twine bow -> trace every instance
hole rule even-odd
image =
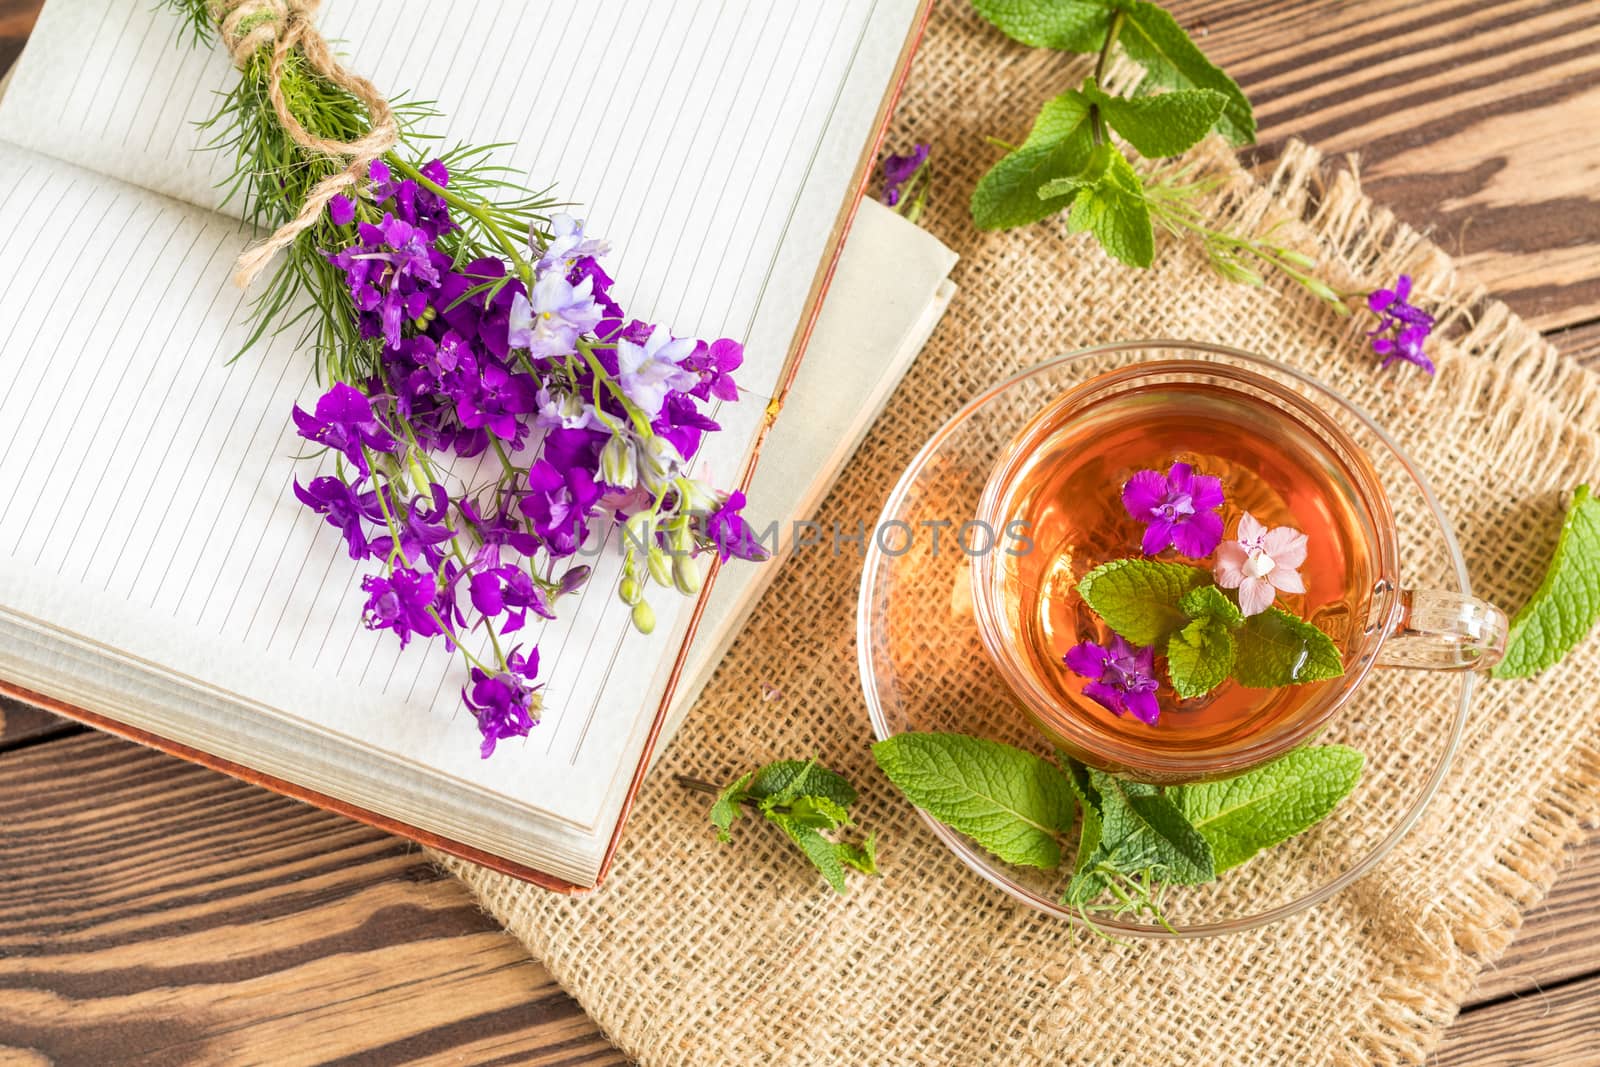
[[[236,261],[233,281],[244,289],[278,252],[292,243],[299,234],[314,225],[330,200],[343,190],[354,186],[367,174],[370,163],[395,146],[399,130],[389,103],[372,83],[342,67],[313,23],[320,0],[212,0],[212,13],[235,66],[243,71],[260,48],[273,47],[268,79],[268,96],[279,122],[295,143],[311,152],[349,160],[345,169],[313,185],[297,215],[268,237],[245,250]],[[297,46],[311,69],[361,102],[369,114],[370,128],[366,134],[350,142],[315,136],[308,132],[288,108],[282,90],[282,70],[286,58]]]

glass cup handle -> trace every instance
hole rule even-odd
[[[1498,664],[1504,655],[1509,623],[1504,612],[1482,600],[1444,591],[1403,589],[1400,593],[1396,612],[1378,656],[1377,666],[1456,670],[1486,670]]]

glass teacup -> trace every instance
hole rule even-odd
[[[1196,781],[1238,774],[1305,742],[1338,714],[1374,668],[1487,669],[1503,655],[1508,620],[1502,612],[1475,597],[1401,585],[1402,536],[1379,472],[1356,436],[1383,440],[1385,454],[1409,468],[1411,463],[1371,419],[1334,390],[1295,372],[1260,373],[1234,362],[1208,362],[1202,345],[1188,357],[1137,363],[1099,375],[1049,401],[1001,452],[981,496],[975,521],[993,531],[1027,530],[1025,542],[977,555],[971,566],[972,598],[983,646],[1035,725],[1061,750],[1102,769],[1154,782]],[[1116,558],[1145,558],[1211,568],[1243,608],[1269,595],[1274,608],[1312,623],[1331,637],[1343,668],[1338,677],[1277,687],[1226,683],[1200,698],[1180,699],[1145,652],[1149,677],[1161,678],[1159,718],[1154,724],[1094,696],[1087,678],[1072,671],[1062,654],[1082,643],[1101,650],[1117,639],[1075,591],[1085,573]],[[1180,534],[1154,553],[1139,535],[1150,530],[1123,492],[1140,470],[1175,479],[1216,478],[1227,501],[1217,508],[1224,539],[1232,538],[1236,558],[1256,530],[1283,527],[1306,536],[1293,573],[1263,593],[1256,552],[1245,563],[1248,591],[1238,570],[1183,556],[1199,550]],[[1175,492],[1156,519],[1179,529],[1206,503]]]

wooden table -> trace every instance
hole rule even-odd
[[[9,1063],[424,1062],[594,1065],[626,1062],[540,967],[407,843],[30,709],[4,703],[0,718],[0,1060]],[[1269,159],[1288,136],[1306,137],[1330,152],[1360,152],[1369,192],[1438,240],[1566,353],[1600,362],[1600,4],[1592,0],[1261,0],[1232,4],[1179,0],[1175,11],[1255,101],[1263,138],[1256,155]],[[1600,1063],[1600,834],[1584,845],[1500,964],[1486,973],[1436,1058],[1439,1065]],[[0,71],[9,66],[30,29],[39,0],[0,0]]]

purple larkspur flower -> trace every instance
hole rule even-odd
[[[527,428],[523,417],[532,414],[537,408],[537,387],[534,377],[525,373],[512,371],[498,364],[484,366],[476,378],[463,383],[455,394],[457,414],[462,426],[470,430],[484,429],[516,447],[521,447]]]
[[[548,385],[540,386],[536,400],[538,406],[535,424],[541,428],[584,429],[604,429],[604,424],[599,418],[593,405],[580,393],[561,390],[552,390]]]
[[[1119,635],[1113,635],[1109,647],[1086,641],[1076,645],[1063,656],[1066,667],[1087,680],[1083,688],[1083,693],[1117,715],[1131,714],[1140,721],[1152,726],[1159,722],[1160,708],[1156,695],[1160,683],[1155,674],[1153,646],[1135,647]]]
[[[354,387],[344,383],[335,383],[316,403],[314,413],[308,414],[297,405],[293,410],[293,419],[302,437],[340,452],[366,477],[370,472],[362,447],[386,453],[397,451],[399,446],[392,434],[377,421],[370,399]]]
[[[355,218],[355,200],[340,193],[331,198],[328,204],[328,210],[330,221],[337,226],[349,225]]]
[[[690,338],[673,339],[665,327],[657,326],[642,346],[625,338],[619,339],[616,344],[618,367],[617,381],[626,396],[651,419],[659,415],[669,391],[692,389],[699,381],[698,375],[678,365],[694,353],[696,342]]]
[[[916,143],[909,154],[891,154],[884,159],[881,166],[884,180],[882,200],[885,204],[892,207],[899,204],[904,184],[925,164],[930,152],[930,145],[926,143]]]
[[[527,530],[522,520],[515,516],[503,498],[494,508],[481,508],[470,499],[464,498],[457,502],[457,509],[480,545],[475,561],[478,567],[500,566],[506,549],[523,557],[531,557],[538,551],[539,539]]]
[[[294,491],[298,499],[313,511],[324,516],[327,523],[340,531],[347,545],[350,558],[357,560],[368,558],[374,550],[366,535],[366,523],[382,521],[374,491],[361,492],[335,476],[316,477],[306,487],[294,480]]]
[[[452,538],[452,530],[444,524],[450,507],[450,499],[444,487],[433,483],[428,497],[419,496],[413,500],[409,509],[397,509],[390,501],[390,510],[399,534],[398,541],[401,553],[408,562],[420,559],[426,561],[431,568],[437,568],[443,561],[445,553],[440,547]],[[386,533],[372,541],[372,549],[378,555],[387,557],[394,550],[395,538]]]
[[[700,381],[686,392],[704,401],[710,397],[731,402],[739,400],[739,392],[731,374],[743,364],[744,346],[736,341],[724,338],[712,342],[698,341],[692,354],[681,362],[681,366],[699,377]]]
[[[531,465],[526,476],[526,489],[520,501],[520,510],[529,519],[551,555],[557,558],[572,555],[588,534],[588,519],[604,491],[586,467],[558,467],[547,454]]]
[[[741,513],[747,502],[744,492],[734,491],[706,517],[704,529],[706,536],[722,561],[732,557],[753,561],[766,560],[770,555]]]
[[[566,274],[567,281],[575,286],[589,279],[594,299],[606,318],[621,320],[624,316],[624,311],[609,293],[614,281],[600,265],[597,259],[591,256],[582,256],[576,260]]]
[[[1402,360],[1419,367],[1431,375],[1435,373],[1435,364],[1423,353],[1423,346],[1434,325],[1433,317],[1409,302],[1413,282],[1409,275],[1400,275],[1393,289],[1381,288],[1368,295],[1367,306],[1379,319],[1378,326],[1367,334],[1374,352],[1384,357],[1379,369],[1385,369]]]
[[[520,566],[506,565],[479,571],[473,575],[469,584],[469,594],[473,606],[486,617],[506,616],[499,632],[503,634],[515,633],[523,627],[529,611],[546,619],[556,618],[546,592],[534,583],[529,573]]]
[[[523,293],[522,283],[514,278],[506,281],[506,267],[503,261],[490,257],[469,262],[465,266],[442,276],[434,303],[441,319],[475,349],[503,361],[511,350],[508,340],[510,308],[515,298]]]
[[[550,239],[547,243],[540,240],[537,233],[530,234],[530,245],[540,255],[535,267],[540,273],[557,269],[563,274],[575,266],[579,259],[596,259],[609,254],[610,248],[608,241],[585,236],[584,222],[566,213],[556,213],[549,220]]]
[[[538,671],[538,654],[536,649],[525,657],[519,650],[513,650],[507,658],[508,670],[491,674],[477,667],[471,668],[468,685],[462,688],[463,703],[474,713],[482,737],[480,757],[486,759],[492,755],[498,742],[513,737],[525,737],[539,720],[540,703],[537,688],[531,684]]]
[[[672,444],[679,456],[685,459],[692,457],[698,449],[704,434],[720,429],[720,424],[703,414],[693,398],[685,393],[674,391],[667,394],[660,413],[652,423],[654,433]]]
[[[431,637],[443,632],[432,612],[437,610],[438,593],[435,576],[407,567],[394,568],[388,575],[368,575],[363,579],[362,588],[368,595],[364,610],[365,625],[371,630],[393,630],[403,649],[412,636]]]
[[[434,246],[432,237],[424,230],[386,211],[380,223],[358,223],[356,242],[327,256],[330,262],[344,273],[347,286],[358,313],[358,325],[364,337],[383,337],[387,345],[399,345],[403,321],[421,316],[426,311],[450,258]]]
[[[525,348],[533,358],[558,357],[576,353],[578,337],[593,330],[601,320],[603,314],[593,295],[593,279],[586,277],[575,286],[561,273],[551,272],[539,277],[529,295],[514,293],[509,311],[507,339],[512,348]]]
[[[1141,541],[1145,555],[1155,555],[1171,546],[1189,558],[1203,558],[1215,551],[1223,533],[1223,522],[1218,511],[1224,501],[1220,478],[1194,474],[1190,464],[1175,461],[1165,476],[1153,469],[1140,470],[1129,479],[1122,490],[1122,501],[1129,515],[1147,526]]]

